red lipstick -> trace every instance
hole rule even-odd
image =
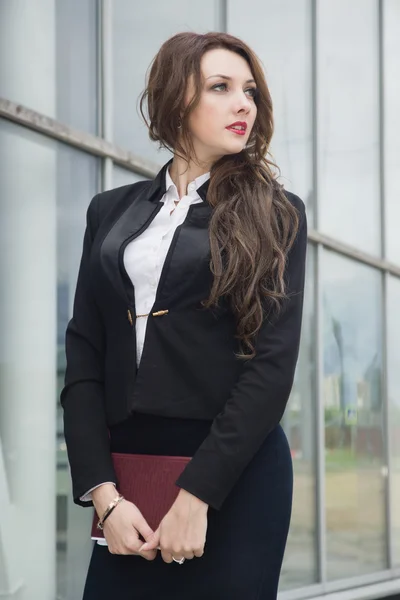
[[[245,135],[247,128],[247,123],[245,122],[238,121],[233,123],[226,127],[229,131],[231,131],[236,134],[241,135]]]

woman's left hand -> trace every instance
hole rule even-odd
[[[149,540],[140,548],[140,552],[160,548],[163,560],[168,563],[173,562],[173,558],[178,560],[183,557],[190,560],[195,557],[200,557],[203,555],[206,538],[208,504],[183,489],[181,489],[173,505],[161,522],[157,530],[151,535]]]

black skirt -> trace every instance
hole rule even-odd
[[[242,475],[219,511],[209,508],[206,542],[203,557],[185,561],[183,565],[164,563],[160,551],[154,561],[148,561],[139,556],[111,555],[106,546],[94,545],[86,582],[83,600],[107,600],[114,598],[125,600],[275,600],[291,514],[293,481],[292,462],[287,439],[279,424],[269,435]],[[165,418],[136,413],[128,420],[111,429],[111,451],[116,452],[192,456],[209,432],[211,422],[188,419]]]

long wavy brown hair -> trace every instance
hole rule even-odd
[[[218,307],[221,296],[228,299],[236,320],[236,336],[239,340],[240,352],[235,355],[241,359],[254,358],[256,336],[264,320],[280,310],[282,301],[287,298],[284,274],[288,251],[292,245],[298,229],[298,214],[278,182],[279,168],[267,155],[274,128],[272,102],[261,64],[255,53],[241,40],[227,33],[211,32],[203,35],[189,32],[175,34],[164,43],[150,65],[147,85],[140,98],[140,111],[148,127],[150,139],[189,162],[195,155],[189,125],[190,115],[199,103],[204,83],[201,71],[201,59],[208,50],[222,48],[237,53],[247,61],[257,86],[256,102],[257,116],[246,147],[239,153],[226,155],[212,165],[207,200],[213,209],[209,225],[209,234],[211,253],[210,268],[213,275],[213,282],[209,298],[202,303],[205,308]],[[189,103],[184,105],[189,77],[193,75],[194,95]],[[148,116],[144,111],[146,100]],[[278,168],[278,175],[273,169]]]

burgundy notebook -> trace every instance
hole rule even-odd
[[[187,457],[163,456],[133,454],[111,453],[117,478],[119,493],[138,507],[151,528],[155,531],[163,518],[167,514],[181,489],[174,483],[178,478],[191,458]],[[91,535],[92,539],[104,539],[103,531],[97,528],[98,518],[95,510],[92,525]]]

